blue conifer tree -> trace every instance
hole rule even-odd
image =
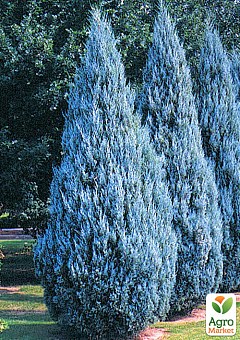
[[[206,294],[217,290],[221,281],[222,273],[222,257],[221,253],[222,231],[221,216],[218,205],[217,192],[213,174],[208,167],[203,152],[197,114],[195,106],[189,69],[186,63],[184,51],[178,39],[174,25],[171,21],[166,10],[161,6],[155,23],[153,41],[149,53],[145,71],[143,88],[139,101],[139,110],[141,114],[143,123],[149,127],[153,143],[158,153],[165,152],[167,176],[174,209],[173,223],[178,237],[178,253],[175,292],[171,301],[171,315],[191,308],[199,301],[205,299]]]
[[[172,228],[172,205],[164,179],[162,165],[164,158],[157,156],[150,143],[147,131],[141,127],[141,122],[138,116],[133,115],[134,103],[134,96],[125,79],[123,66],[110,25],[98,11],[94,11],[91,21],[91,26],[85,54],[70,92],[68,110],[65,116],[65,126],[62,139],[63,156],[61,165],[55,169],[51,190],[51,198],[50,221],[45,235],[39,239],[35,251],[36,271],[45,289],[45,299],[52,317],[60,323],[71,326],[83,337],[90,339],[126,339],[136,334],[157,317],[163,319],[169,309],[169,301],[175,280],[176,249],[177,245],[175,233]]]
[[[199,71],[199,118],[202,130],[202,136],[204,149],[209,161],[215,172],[219,195],[220,204],[223,218],[223,242],[222,247],[224,263],[223,261],[223,281],[221,287],[223,291],[227,292],[237,288],[240,284],[240,208],[240,120],[239,109],[236,102],[236,90],[233,84],[231,73],[231,63],[221,43],[218,33],[209,28],[206,32],[204,45],[201,52]]]

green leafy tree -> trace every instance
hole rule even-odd
[[[152,141],[160,155],[163,151],[167,161],[166,168],[168,181],[174,209],[173,223],[178,239],[177,278],[171,306],[171,314],[191,309],[198,301],[203,301],[208,293],[214,292],[218,289],[222,276],[222,257],[221,253],[222,227],[220,212],[218,206],[218,196],[213,174],[208,167],[205,159],[201,142],[201,135],[198,124],[198,118],[193,96],[190,72],[186,62],[184,50],[180,44],[175,28],[164,8],[160,7],[159,13],[155,23],[153,42],[150,49],[144,75],[144,82],[139,104],[139,108],[143,122],[149,126]]]
[[[204,39],[204,34],[207,21],[212,21],[217,25],[224,42],[225,47],[230,51],[235,47],[235,48],[239,47],[240,22],[239,9],[239,1],[225,0],[218,0],[208,1],[202,0],[198,1],[194,0],[182,0],[178,1],[174,0],[164,0],[171,16],[175,18],[178,33],[183,42],[187,58],[190,62],[192,67],[194,76],[197,76],[198,61],[199,59],[201,47]]]
[[[219,196],[223,219],[224,233],[222,249],[224,257],[224,271],[223,282],[221,286],[223,291],[230,291],[237,288],[240,284],[239,270],[240,270],[239,258],[240,254],[240,149],[240,123],[239,106],[236,102],[236,93],[231,74],[231,64],[224,50],[217,32],[213,31],[209,28],[206,32],[204,45],[202,49],[199,70],[199,117],[202,130],[202,136],[205,153],[209,161],[215,172],[217,184],[219,192]]]
[[[83,52],[87,34],[86,27],[87,17],[91,6],[101,2],[97,0],[86,1],[66,0],[30,0],[20,1],[16,0],[8,1],[3,0],[0,4],[0,80],[2,88],[0,95],[1,124],[0,128],[9,132],[8,138],[12,141],[19,140],[26,144],[27,149],[29,145],[38,144],[38,139],[48,139],[48,162],[55,164],[59,162],[61,149],[61,135],[63,127],[63,119],[62,114],[67,108],[67,94],[69,90],[69,84],[73,79],[76,67],[79,62],[79,55]],[[142,73],[146,60],[148,46],[152,38],[153,20],[158,0],[139,1],[135,0],[125,1],[103,0],[101,4],[102,9],[109,14],[112,20],[114,32],[118,38],[118,46],[121,50],[126,70],[126,75],[136,87],[140,87],[142,80]],[[216,16],[216,20],[224,37],[225,44],[229,50],[232,45],[238,48],[239,24],[239,17],[237,13],[238,4],[233,1],[181,1],[165,0],[172,15],[176,17],[178,31],[184,43],[188,58],[195,71],[203,34],[204,21],[211,13]],[[40,191],[46,191],[44,186],[49,186],[52,178],[52,172],[48,166],[42,176],[38,178],[36,184]],[[37,196],[46,203],[48,197]],[[14,205],[22,206],[20,201]],[[38,167],[36,154],[36,167]]]
[[[4,1],[0,5],[3,10],[0,20],[0,62],[2,66],[0,70],[0,79],[2,87],[0,98],[1,122],[1,129],[3,134],[8,130],[8,141],[12,143],[16,140],[21,141],[27,151],[32,146],[32,156],[35,161],[29,162],[27,171],[31,172],[32,167],[36,167],[35,171],[39,176],[35,178],[36,182],[25,183],[25,190],[33,185],[38,188],[34,195],[35,199],[42,201],[46,206],[49,194],[46,190],[50,184],[52,176],[51,165],[59,162],[60,154],[60,140],[63,124],[62,112],[66,110],[67,106],[66,102],[69,83],[72,81],[76,66],[79,61],[79,55],[84,49],[84,43],[87,35],[86,30],[86,19],[91,5],[98,2],[54,1],[30,1],[21,2],[15,1],[10,2]],[[143,27],[139,24],[136,31],[133,18],[131,24],[122,35],[126,53],[126,58],[131,58],[131,52],[135,52],[135,59],[140,53],[142,40],[148,29],[147,24],[142,33]],[[106,1],[101,5],[112,17],[119,35],[122,29],[121,18],[125,18],[123,23],[127,24],[127,11],[133,10],[132,6]],[[8,223],[17,224],[17,219],[14,223],[13,217],[21,215],[26,207],[22,194],[10,203],[9,200],[3,202],[5,209],[12,213]],[[38,164],[38,154],[34,155],[35,147],[39,144],[39,140],[47,140],[46,157],[49,163],[41,173],[37,170],[41,164]],[[131,43],[131,30],[134,26],[135,30],[135,37]],[[128,71],[136,62],[126,62]],[[136,63],[135,72],[141,72],[140,63]],[[45,218],[39,225],[43,226],[46,219],[40,210],[38,214]],[[11,148],[11,153],[15,150],[16,160],[18,156],[18,148]],[[13,177],[16,172],[16,166],[10,170]],[[137,41],[136,36],[141,32],[141,38]],[[27,165],[23,160],[22,165],[26,170]],[[7,196],[7,192],[3,192],[2,199]],[[21,170],[16,177],[21,178]],[[142,9],[137,5],[138,13]],[[9,186],[14,191],[10,181]],[[18,210],[12,211],[13,206]],[[145,20],[148,14],[144,13]],[[27,197],[32,195],[26,192]],[[37,227],[34,221],[32,226]],[[46,193],[45,198],[41,193]],[[4,184],[1,188],[7,188]],[[140,47],[137,50],[137,43]],[[28,219],[29,224],[32,219]],[[27,180],[26,176],[22,177]]]
[[[43,14],[36,1],[28,1],[29,13],[22,12],[21,18],[17,19],[9,25],[3,25],[4,19],[0,31],[1,48],[0,59],[1,64],[0,75],[2,90],[0,98],[1,120],[1,130],[2,136],[7,136],[3,145],[4,156],[7,161],[7,165],[1,175],[1,200],[4,210],[10,213],[8,219],[4,219],[4,223],[15,226],[20,224],[25,227],[31,227],[36,230],[42,228],[46,225],[48,201],[52,170],[52,163],[58,161],[60,150],[59,143],[60,139],[59,132],[62,128],[62,111],[66,106],[65,102],[66,83],[70,79],[62,77],[64,73],[63,56],[56,54],[54,48],[54,25],[48,26],[40,20]],[[11,7],[11,13],[15,13],[18,8]],[[19,180],[17,187],[15,178]]]
[[[10,140],[8,130],[2,130],[0,133],[0,156],[1,160],[0,183],[0,204],[2,212],[7,212],[6,218],[0,218],[1,227],[5,227],[20,226],[26,228],[33,228],[32,233],[35,234],[36,230],[43,228],[48,216],[48,207],[47,200],[49,191],[48,184],[39,182],[39,178],[44,178],[45,171],[51,171],[51,164],[49,161],[50,155],[48,152],[48,140],[40,139],[31,143],[27,143],[20,139]]]
[[[163,158],[157,156],[150,143],[147,131],[141,127],[140,117],[133,115],[134,97],[130,87],[126,83],[123,66],[110,25],[106,20],[101,18],[99,11],[94,11],[85,55],[82,60],[69,95],[68,109],[65,115],[65,124],[62,140],[63,156],[60,166],[55,169],[51,190],[51,198],[50,221],[45,235],[39,239],[35,252],[36,271],[45,289],[45,299],[52,317],[60,323],[72,327],[78,332],[80,337],[99,339],[128,339],[134,336],[156,318],[164,318],[169,309],[169,302],[175,279],[176,241],[175,234],[172,228],[172,205],[164,179],[162,168]]]

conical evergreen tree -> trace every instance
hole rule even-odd
[[[130,87],[126,84],[123,67],[113,34],[107,20],[101,17],[99,11],[94,11],[86,51],[69,96],[69,106],[65,118],[65,125],[62,141],[64,155],[60,167],[55,170],[51,190],[51,218],[45,236],[39,240],[35,252],[36,272],[41,277],[45,292],[46,303],[53,318],[59,322],[72,327],[83,337],[90,339],[126,339],[134,335],[157,317],[164,318],[169,308],[169,301],[175,280],[176,242],[175,233],[172,229],[172,207],[161,166],[163,158],[158,157],[150,143],[147,131],[141,128],[140,118],[133,115],[134,97]]]
[[[223,282],[220,288],[225,292],[237,288],[240,283],[240,175],[240,117],[236,101],[236,91],[233,85],[231,73],[231,64],[224,50],[217,32],[213,31],[209,28],[206,32],[204,45],[201,52],[199,72],[199,117],[202,129],[202,134],[204,149],[209,161],[215,172],[217,184],[219,192],[219,197],[223,218],[223,243],[222,248],[224,259]]]
[[[142,116],[143,123],[148,125],[155,148],[159,153],[164,152],[167,162],[166,166],[170,190],[174,207],[174,226],[178,236],[178,252],[176,284],[171,306],[171,314],[191,309],[197,301],[205,299],[206,294],[217,290],[222,276],[222,257],[221,252],[222,232],[221,218],[218,206],[217,190],[212,172],[208,168],[203,152],[196,108],[195,107],[189,70],[187,66],[184,51],[179,42],[174,25],[171,21],[166,10],[162,6],[155,22],[153,41],[149,53],[144,76],[144,83],[139,102],[139,109]]]

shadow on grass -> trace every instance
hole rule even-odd
[[[3,331],[1,335],[1,340],[24,339],[33,339],[31,340],[40,339],[57,339],[54,335],[58,335],[59,327],[54,323],[50,319],[46,313],[25,313],[13,312],[9,313],[3,310],[0,314],[0,318],[6,322],[9,327]]]
[[[3,286],[13,286],[31,284],[38,284],[40,281],[36,279],[33,258],[32,254],[26,255],[28,254],[12,254],[10,255],[6,255],[6,257],[3,261],[3,264],[0,276],[0,284]]]
[[[6,294],[0,295],[0,301],[8,301],[15,302],[13,301],[20,302],[18,301],[25,302],[42,303],[44,303],[43,297],[30,294],[26,294],[14,293],[12,294]]]
[[[47,313],[36,314],[30,313],[20,315],[17,313],[12,312],[9,318],[4,317],[2,312],[0,315],[0,319],[4,320],[8,324],[8,328],[3,331],[0,336],[1,340],[58,340],[85,340],[80,337],[75,335],[74,334],[62,329],[62,328],[52,321],[50,319]]]
[[[5,257],[2,261],[2,268],[0,274],[0,286],[15,286],[31,284],[39,284],[39,280],[36,279],[35,274],[34,263],[33,258],[32,245],[36,242],[33,240],[26,242],[23,240],[9,240],[5,241],[0,239],[0,246],[2,246],[2,251]]]
[[[58,330],[56,325],[52,324],[45,323],[45,324],[38,325],[40,324],[34,324],[28,325],[24,324],[18,325],[10,325],[8,329],[4,330],[0,336],[1,340],[56,340],[62,340],[66,339],[64,335],[59,334],[59,330]]]

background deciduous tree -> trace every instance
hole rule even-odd
[[[230,51],[234,48],[240,47],[239,43],[240,29],[239,1],[229,0],[218,0],[208,1],[202,0],[198,1],[194,0],[182,0],[178,1],[174,0],[165,0],[168,9],[170,14],[175,20],[178,33],[184,45],[186,56],[192,68],[192,72],[195,76],[197,72],[199,56],[200,56],[200,52],[204,39],[205,28],[208,21],[214,22],[218,29],[224,43],[225,48]]]
[[[8,132],[8,139],[12,142],[19,140],[26,145],[27,150],[31,145],[34,151],[39,143],[39,139],[47,140],[48,147],[46,151],[49,164],[35,179],[34,185],[38,188],[38,197],[46,206],[49,194],[46,189],[50,184],[52,176],[51,164],[59,164],[61,156],[61,136],[63,125],[62,113],[67,109],[67,94],[69,90],[69,85],[73,80],[76,67],[79,61],[79,54],[83,52],[87,35],[86,26],[86,19],[92,5],[99,4],[98,0],[85,1],[81,0],[41,0],[7,1],[3,0],[0,4],[0,81],[2,86],[0,95],[1,129]],[[146,60],[148,47],[152,37],[153,22],[158,4],[158,0],[139,1],[125,1],[103,0],[101,4],[102,9],[108,13],[112,20],[113,28],[118,40],[126,70],[126,75],[136,87],[140,87],[142,80],[142,73]],[[238,2],[229,0],[199,1],[192,0],[182,1],[165,0],[171,15],[176,19],[177,28],[192,66],[192,73],[196,75],[196,67],[203,36],[205,18],[214,19],[220,30],[225,45],[230,51],[233,45],[239,49],[239,27]],[[25,203],[19,197],[19,201],[11,202],[21,210],[15,212],[14,216],[27,209]],[[29,162],[29,171],[32,166],[39,168],[37,155],[34,164]],[[5,211],[11,211],[7,201],[3,203]],[[18,221],[8,219],[14,226]],[[5,191],[1,196],[8,196]],[[0,183],[2,190],[4,186]],[[26,163],[21,166],[26,167]]]

